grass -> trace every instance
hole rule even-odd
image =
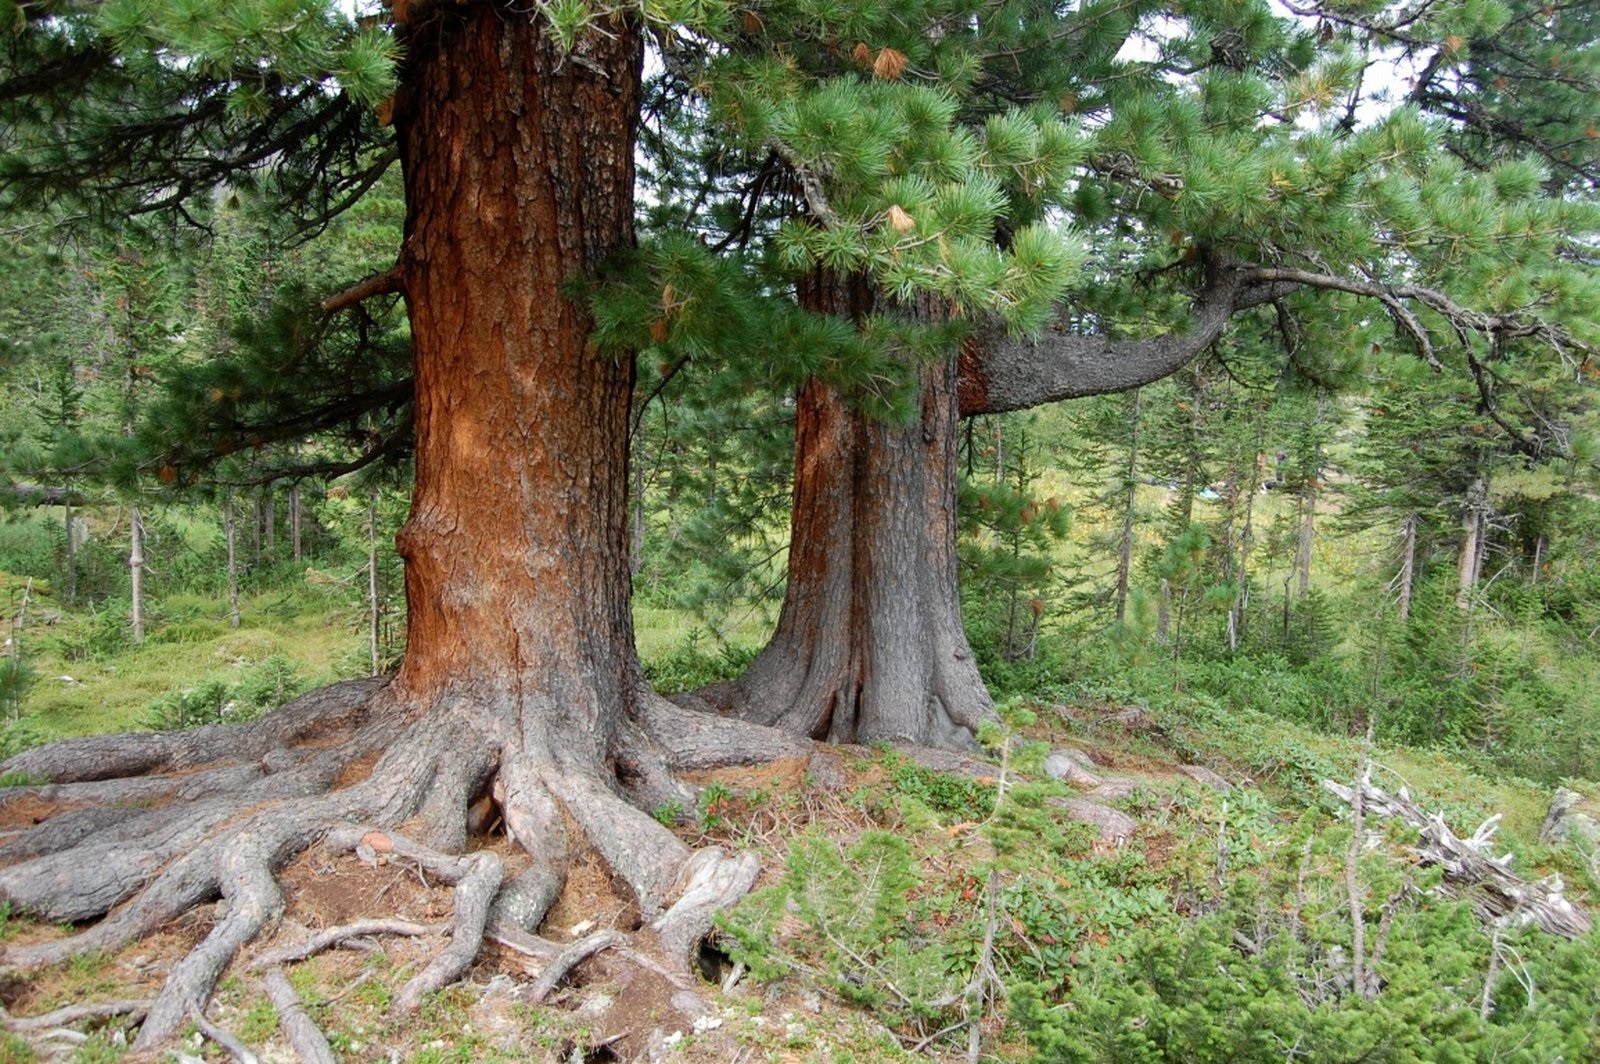
[[[284,599],[283,591],[261,593],[241,600],[242,627],[229,628],[224,607],[189,596],[177,596],[161,604],[163,618],[153,621],[144,645],[121,647],[100,655],[89,642],[90,656],[75,661],[69,651],[94,638],[95,616],[82,611],[65,617],[51,629],[33,629],[28,656],[39,677],[27,703],[28,715],[44,737],[55,738],[122,730],[138,725],[149,702],[163,695],[189,689],[208,679],[229,678],[274,654],[286,657],[314,682],[323,683],[352,674],[350,665],[365,645],[364,635],[351,629],[349,611],[313,591],[294,597],[297,609],[267,614],[266,606]]]

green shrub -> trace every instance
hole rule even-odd
[[[55,574],[57,539],[63,533],[36,515],[30,514],[20,518],[7,517],[0,520],[0,570],[17,576],[48,580]]]
[[[702,646],[702,633],[698,629],[690,633],[687,643],[666,656],[643,663],[645,677],[657,691],[668,695],[696,690],[713,683],[730,680],[741,675],[760,650],[725,642],[712,651]]]
[[[61,626],[55,638],[59,651],[66,660],[77,663],[92,661],[101,661],[121,653],[132,645],[132,634],[129,619],[130,604],[125,600],[112,599],[90,609],[86,615],[71,620]]]
[[[153,730],[177,730],[209,724],[248,722],[279,707],[309,687],[306,679],[287,658],[275,655],[257,664],[233,682],[214,677],[193,688],[169,694],[152,701],[146,709],[145,726]]]
[[[1371,1000],[1351,991],[1347,954],[1283,927],[1261,937],[1259,914],[1231,911],[1141,932],[1108,946],[1085,949],[1065,997],[1057,1004],[1047,983],[1018,983],[1011,988],[1011,1014],[1033,1044],[1039,1061],[1108,1064],[1311,1061],[1324,1062],[1520,1061],[1595,1060],[1600,1052],[1600,951],[1593,940],[1567,943],[1530,931],[1503,952],[1515,970],[1501,969],[1490,991],[1491,1008],[1482,1015],[1492,942],[1463,905],[1434,904],[1397,916],[1381,973],[1382,987]],[[1520,980],[1538,988],[1531,995]]]

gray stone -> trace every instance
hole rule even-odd
[[[1095,801],[1114,801],[1128,798],[1135,792],[1139,785],[1138,781],[1126,778],[1115,778],[1106,780],[1085,794],[1085,798]]]
[[[1100,841],[1121,847],[1130,839],[1137,827],[1137,822],[1125,813],[1085,799],[1070,799],[1058,798],[1050,800],[1051,804],[1061,808],[1069,818],[1096,827]]]
[[[1579,793],[1566,788],[1560,788],[1556,792],[1539,835],[1540,841],[1548,844],[1557,845],[1572,841],[1578,842],[1592,851],[1600,848],[1600,804]]]
[[[1200,765],[1179,765],[1178,772],[1195,782],[1224,794],[1232,792],[1234,788],[1226,779],[1210,769]]]
[[[1092,771],[1095,763],[1086,755],[1073,749],[1060,749],[1052,752],[1044,761],[1043,770],[1050,778],[1060,780],[1074,787],[1087,788],[1098,786],[1103,780]]]

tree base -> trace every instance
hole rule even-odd
[[[532,935],[562,891],[573,854],[590,849],[631,891],[643,925],[624,940],[602,942],[688,986],[691,961],[715,914],[747,892],[759,871],[754,855],[690,849],[644,810],[686,793],[671,771],[762,761],[810,752],[808,746],[768,729],[693,715],[642,692],[602,764],[575,763],[570,751],[594,746],[544,729],[535,743],[518,724],[517,709],[441,700],[422,706],[385,680],[361,680],[318,691],[257,722],[172,733],[112,735],[70,740],[26,752],[0,766],[0,771],[50,782],[0,790],[0,894],[14,911],[57,922],[95,922],[66,938],[8,949],[4,966],[25,972],[89,952],[119,950],[220,897],[211,931],[175,964],[146,1012],[134,1049],[152,1051],[201,1019],[219,978],[242,948],[273,928],[287,907],[278,871],[317,842],[372,862],[403,859],[455,891],[448,943],[396,995],[396,1011],[413,1011],[427,994],[456,980],[471,966],[487,934],[546,959],[545,978],[553,986],[577,960]],[[526,867],[512,875],[494,850],[468,846],[498,825],[527,857]]]

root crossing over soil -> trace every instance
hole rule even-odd
[[[420,703],[383,679],[354,681],[315,692],[256,722],[171,733],[102,736],[64,741],[23,753],[0,767],[45,782],[0,790],[0,895],[16,912],[85,925],[68,936],[8,948],[0,964],[22,976],[83,953],[122,949],[207,903],[217,902],[210,930],[170,970],[155,999],[4,1022],[22,1032],[113,1015],[144,1013],[134,1050],[160,1049],[192,1022],[235,1056],[249,1051],[204,1017],[219,978],[245,948],[277,926],[288,905],[278,872],[318,843],[371,864],[400,861],[454,891],[447,939],[393,1001],[402,1014],[467,973],[487,936],[539,960],[541,999],[583,958],[603,949],[677,987],[692,987],[690,962],[718,912],[750,890],[760,870],[755,855],[709,848],[694,853],[639,805],[685,793],[672,771],[808,754],[811,744],[756,725],[693,714],[642,691],[600,760],[583,757],[595,741],[561,735],[559,711],[436,697]],[[602,933],[566,948],[533,935],[562,890],[574,854],[593,854],[631,891],[645,926]],[[305,1059],[327,1059],[326,1043],[284,977],[282,966],[362,935],[430,936],[438,930],[407,920],[376,918],[337,927],[254,959],[291,1042]],[[500,853],[473,845],[486,823],[498,824],[529,860],[512,876]]]

